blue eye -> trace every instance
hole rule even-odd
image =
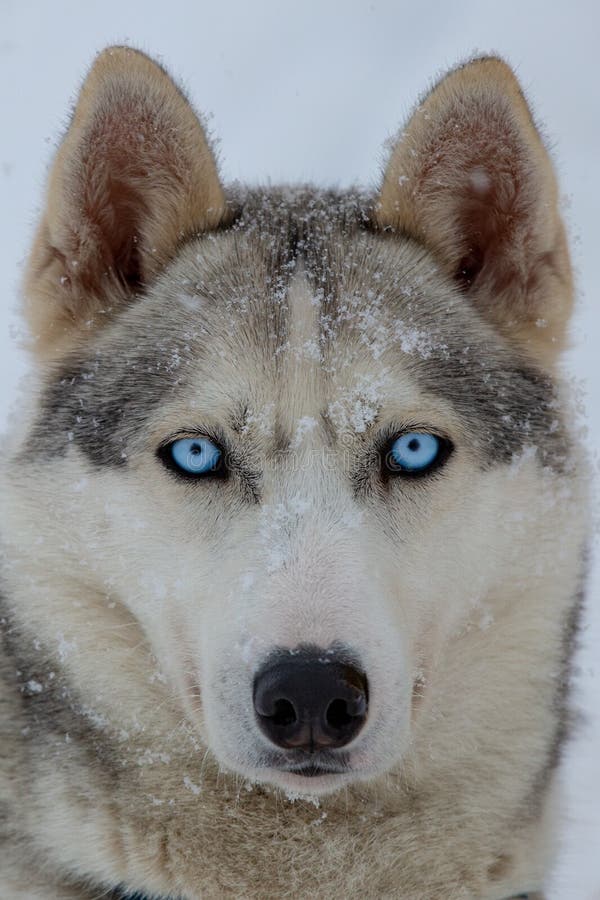
[[[163,458],[167,464],[188,475],[197,476],[220,473],[222,469],[222,450],[208,438],[198,437],[196,438],[183,438],[175,441],[163,449]]]
[[[386,458],[386,463],[389,471],[393,473],[403,473],[415,474],[424,473],[443,461],[442,456],[447,456],[449,451],[447,442],[433,434],[425,432],[408,432],[396,438],[391,445]]]

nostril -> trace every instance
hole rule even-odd
[[[334,729],[341,729],[350,724],[353,717],[348,710],[348,705],[344,699],[336,699],[331,702],[328,707],[326,713],[326,721],[329,726]]]
[[[292,703],[286,699],[277,699],[274,704],[274,710],[271,716],[274,725],[282,727],[288,726],[294,724],[297,720],[297,716],[296,711]]]
[[[333,729],[341,730],[354,725],[359,721],[364,720],[367,711],[368,695],[366,680],[362,674],[346,668],[345,697],[337,697],[330,702],[326,710],[325,719],[327,725]]]

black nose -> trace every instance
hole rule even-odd
[[[314,752],[325,748],[338,748],[346,745],[356,736],[366,720],[368,704],[368,690],[366,676],[349,663],[326,651],[299,650],[279,657],[278,661],[267,665],[256,676],[254,687],[254,706],[259,727],[272,743],[280,747]]]

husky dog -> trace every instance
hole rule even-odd
[[[497,58],[479,58],[451,72],[424,98],[394,144],[378,191],[325,191],[314,188],[224,189],[200,120],[164,70],[138,51],[117,46],[100,54],[91,69],[51,171],[46,206],[30,258],[24,293],[36,367],[28,402],[3,463],[1,739],[2,899],[113,898],[404,898],[408,900],[494,900],[539,894],[554,859],[560,812],[555,770],[568,727],[567,684],[582,585],[587,516],[585,466],[574,438],[574,416],[556,374],[572,303],[572,278],[552,165],[511,68]]]

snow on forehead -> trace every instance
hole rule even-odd
[[[239,218],[228,231],[207,236],[183,253],[175,282],[161,285],[174,297],[181,316],[208,334],[218,334],[231,353],[235,343],[278,362],[288,353],[331,370],[352,363],[352,353],[367,352],[374,361],[391,351],[424,359],[449,351],[445,333],[449,308],[445,301],[448,291],[431,257],[411,240],[379,235],[368,226],[368,200],[360,195],[339,195],[300,189],[251,193],[244,201]],[[436,310],[445,306],[442,318]]]

